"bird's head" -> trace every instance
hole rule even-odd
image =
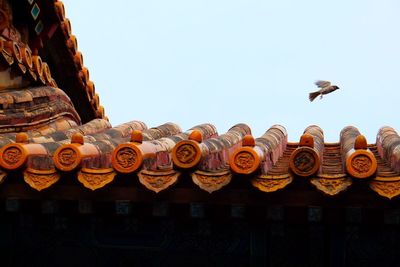
[[[338,86],[334,85],[335,86],[332,86],[335,90],[340,89]]]

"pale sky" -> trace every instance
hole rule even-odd
[[[399,110],[400,91],[398,87],[400,83],[400,0],[337,0],[333,1],[313,0],[262,0],[112,0],[63,0],[66,8],[66,15],[71,21],[73,34],[77,36],[79,49],[84,55],[84,65],[88,67],[101,102],[113,126],[132,120],[141,120],[151,127],[168,122],[176,122],[184,131],[200,123],[213,123],[221,135],[236,123],[247,123],[251,128],[255,137],[262,135],[272,124],[282,124],[288,131],[290,141],[298,141],[305,128],[312,124],[317,124],[324,130],[326,142],[338,142],[341,129],[348,125],[356,126],[366,136],[369,143],[374,143],[379,128],[388,125],[400,131]],[[308,93],[316,89],[313,83],[319,79],[330,80],[341,88],[320,100],[309,103]]]

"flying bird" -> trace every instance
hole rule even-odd
[[[339,89],[339,87],[335,85],[331,85],[331,82],[327,81],[319,80],[314,83],[319,87],[317,88],[321,88],[320,90],[313,92],[309,93],[309,100],[312,101],[320,95],[320,99],[322,99],[323,95],[328,94],[338,89]]]

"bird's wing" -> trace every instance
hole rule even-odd
[[[330,93],[336,90],[337,90],[337,88],[333,86],[328,87],[326,90],[324,90],[326,94]]]
[[[315,82],[315,86],[316,84],[319,88],[323,88],[328,87],[331,85],[331,82],[327,81],[319,80]]]

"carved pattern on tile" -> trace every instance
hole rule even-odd
[[[138,173],[138,175],[140,183],[144,185],[148,189],[157,193],[161,191],[166,189],[176,183],[180,174],[180,173],[173,170],[167,171],[151,171],[143,170]]]
[[[73,149],[69,148],[64,148],[66,149],[62,149],[58,155],[58,160],[62,165],[67,166],[74,164],[78,156],[76,152]]]
[[[235,156],[234,161],[235,165],[240,169],[244,170],[245,171],[250,169],[253,168],[255,161],[255,160],[254,156],[250,153],[246,151],[242,151]]]
[[[372,181],[370,184],[370,188],[374,191],[378,193],[380,195],[389,199],[391,199],[399,195],[400,195],[400,180],[396,181]]]
[[[85,168],[78,172],[78,179],[85,187],[90,189],[94,191],[95,190],[101,188],[110,183],[113,181],[116,174],[113,170],[114,169],[87,169]]]
[[[317,189],[328,195],[333,196],[338,194],[344,191],[350,186],[352,185],[352,181],[351,178],[345,177],[341,177],[343,178],[312,178],[310,181]]]
[[[19,148],[15,147],[10,147],[6,149],[5,150],[2,156],[5,163],[12,166],[13,165],[14,165],[20,161],[22,156],[22,152]]]
[[[298,153],[294,159],[294,166],[301,172],[302,172],[306,173],[311,171],[314,167],[316,162],[313,154],[308,151],[300,151],[302,152]]]
[[[252,185],[257,188],[261,191],[269,193],[270,192],[274,192],[281,189],[285,188],[288,185],[293,181],[293,177],[289,175],[275,176],[265,176],[261,175],[251,180]]]
[[[126,147],[119,150],[116,156],[117,163],[122,167],[126,169],[128,169],[136,163],[137,159],[137,154],[135,150],[128,147]]]
[[[188,164],[192,163],[196,158],[196,149],[193,145],[189,144],[182,144],[178,149],[176,153],[176,156],[177,158],[181,163]]]
[[[351,164],[355,171],[356,171],[359,173],[366,173],[370,170],[372,166],[372,162],[370,158],[366,156],[361,154],[361,155],[356,156],[352,159]]]
[[[27,169],[24,173],[24,181],[28,184],[33,188],[39,191],[48,188],[58,181],[60,179],[60,175],[54,170],[43,171],[30,169]]]
[[[232,176],[232,174],[228,171],[218,172],[214,173],[210,172],[197,171],[192,174],[192,181],[202,189],[210,193],[211,193],[220,189],[230,183]]]

